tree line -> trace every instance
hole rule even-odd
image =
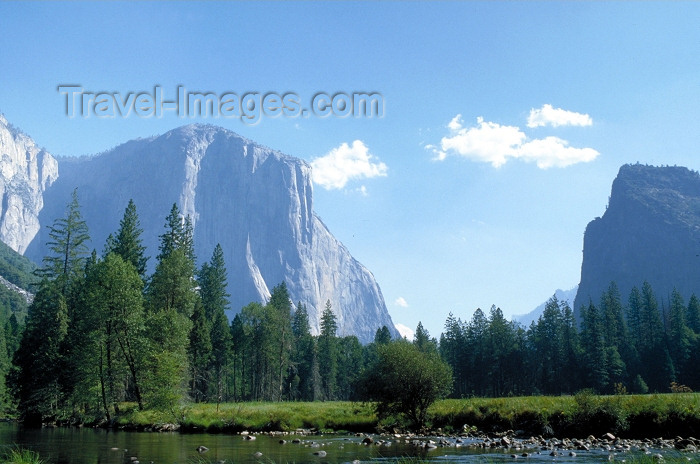
[[[501,310],[493,305],[487,315],[478,308],[468,322],[449,315],[438,341],[419,322],[413,342],[392,340],[387,326],[377,330],[374,342],[363,346],[355,336],[337,337],[337,324],[331,301],[327,301],[320,320],[320,334],[312,335],[305,303],[292,304],[285,282],[274,287],[267,303],[253,302],[242,308],[230,323],[225,313],[230,309],[223,249],[217,244],[210,259],[197,268],[192,223],[174,204],[166,218],[153,273],[149,275],[139,218],[133,200],[128,203],[117,231],[108,237],[101,253],[87,250],[89,235],[75,191],[64,215],[49,228],[49,253],[36,273],[41,280],[23,325],[14,316],[3,322],[0,339],[0,394],[5,410],[14,410],[27,423],[54,421],[111,421],[129,401],[139,408],[173,410],[184,400],[215,403],[235,401],[312,401],[399,398],[408,391],[407,402],[421,391],[432,398],[451,392],[453,397],[573,393],[587,387],[602,393],[668,391],[671,382],[697,388],[700,374],[695,368],[700,356],[700,300],[693,295],[687,305],[675,290],[661,309],[649,283],[633,289],[624,304],[614,282],[602,295],[599,303],[581,308],[579,324],[568,304],[551,297],[539,319],[528,327],[505,319]],[[417,425],[425,420],[426,403],[412,404],[408,418]],[[396,408],[385,400],[386,412]]]
[[[112,420],[125,402],[135,403],[139,409],[153,408],[171,410],[185,399],[197,402],[355,399],[359,377],[376,356],[376,346],[392,341],[388,327],[378,329],[375,343],[363,347],[355,336],[338,337],[336,318],[330,300],[325,304],[318,336],[312,336],[306,306],[300,302],[293,308],[285,282],[273,288],[268,303],[253,302],[243,308],[229,324],[226,314],[229,305],[223,249],[217,244],[210,259],[197,269],[192,224],[174,204],[165,221],[164,231],[160,238],[154,273],[149,275],[139,218],[133,200],[128,203],[118,230],[108,236],[101,253],[87,251],[89,233],[75,191],[64,216],[50,226],[48,247],[50,251],[37,271],[40,281],[23,327],[19,327],[15,317],[5,322],[5,331],[0,331],[0,376],[7,378],[8,391],[0,391],[5,410],[14,409],[26,423],[80,420]]]
[[[453,395],[457,397],[547,394],[567,394],[588,388],[602,394],[662,392],[700,388],[700,372],[696,369],[700,358],[700,301],[694,294],[686,304],[676,289],[661,306],[648,281],[632,289],[627,299],[623,300],[615,283],[611,282],[597,304],[591,301],[580,309],[580,322],[566,301],[560,301],[554,296],[547,301],[542,315],[528,327],[505,319],[500,308],[492,306],[488,315],[478,308],[469,321],[462,321],[450,314],[440,337],[439,351],[454,371]]]

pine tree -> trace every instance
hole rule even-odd
[[[113,252],[122,257],[123,260],[132,264],[144,281],[146,274],[146,269],[148,258],[145,254],[145,248],[142,244],[141,234],[143,233],[134,202],[130,199],[120,222],[120,227],[115,238],[110,233],[111,241],[108,237],[106,248],[109,252]]]
[[[59,380],[63,363],[60,349],[67,332],[68,322],[68,309],[61,284],[43,279],[29,309],[25,328],[19,347],[13,360],[14,368],[10,377],[10,383],[13,394],[18,402],[17,407],[21,420],[26,424],[39,424],[57,419],[62,412],[64,396]]]
[[[425,329],[419,320],[415,333],[413,342],[420,351],[427,354],[427,353],[436,352],[437,350],[437,341],[433,338],[431,338],[429,332]]]
[[[86,243],[90,240],[87,226],[82,217],[76,189],[72,194],[72,198],[66,209],[66,216],[55,220],[49,231],[50,241],[46,242],[51,254],[43,259],[44,267],[38,271],[39,275],[48,279],[57,281],[61,292],[64,298],[68,297],[71,284],[80,277],[84,269],[85,260],[88,254]]]
[[[318,341],[318,361],[320,378],[322,387],[321,389],[324,400],[334,400],[336,396],[337,381],[338,355],[337,326],[336,317],[332,310],[331,303],[329,299],[326,303],[321,319],[321,332]]]
[[[191,372],[191,379],[190,396],[195,402],[206,401],[209,383],[208,369],[212,359],[212,350],[210,320],[207,319],[205,310],[201,300],[196,299],[193,313],[191,317],[192,326],[190,331],[188,352]]]
[[[562,393],[562,380],[565,375],[564,370],[563,329],[563,322],[559,302],[555,295],[546,302],[544,311],[536,323],[533,340],[536,353],[536,357],[539,361],[538,370],[539,383],[544,393]]]
[[[670,320],[670,327],[668,339],[669,352],[674,368],[676,376],[675,381],[683,384],[688,383],[689,378],[685,375],[692,367],[688,363],[690,359],[693,335],[692,330],[687,326],[685,317],[686,313],[686,308],[682,296],[675,288],[672,293],[669,318]]]
[[[271,322],[270,327],[272,331],[270,335],[269,339],[275,341],[275,366],[277,370],[276,377],[275,399],[280,402],[283,398],[285,383],[285,379],[288,374],[290,358],[289,356],[292,349],[293,336],[292,332],[291,309],[291,302],[287,288],[286,283],[282,282],[272,290],[271,297],[269,303]]]
[[[217,400],[217,408],[223,396],[224,377],[226,366],[228,365],[231,351],[231,332],[229,328],[226,312],[229,308],[229,295],[227,291],[227,273],[224,260],[224,255],[221,246],[217,243],[209,263],[204,263],[199,273],[200,295],[207,320],[211,322],[210,327],[211,353],[210,365],[208,366],[211,383],[209,388],[210,396],[214,396]]]
[[[587,373],[586,384],[601,393],[606,391],[610,385],[609,381],[607,360],[608,356],[606,352],[603,323],[603,318],[598,309],[591,301],[588,308],[582,308],[582,312],[583,318],[581,335],[582,345],[584,353],[583,358],[585,369]]]
[[[170,408],[183,397],[185,386],[186,374],[189,370],[187,353],[191,326],[191,319],[196,301],[199,297],[196,292],[194,275],[193,246],[181,218],[177,206],[173,205],[170,213],[166,219],[165,233],[161,235],[160,252],[157,265],[146,292],[146,332],[149,344],[148,367],[146,371],[148,376],[144,384],[144,396],[152,406],[159,408]]]
[[[378,345],[383,345],[387,344],[391,342],[391,334],[387,326],[383,326],[377,329],[374,339],[374,343]]]
[[[665,391],[672,380],[674,368],[665,340],[664,331],[657,300],[650,284],[645,281],[642,285],[640,315],[639,353],[643,371],[642,376],[652,391]]]
[[[459,397],[469,394],[466,382],[467,372],[468,369],[464,354],[467,350],[466,346],[466,340],[461,321],[450,312],[445,322],[444,331],[440,336],[439,351],[441,358],[445,360],[451,368],[454,373],[454,384],[453,392]]]
[[[289,383],[293,386],[290,399],[306,401],[313,401],[315,397],[314,392],[315,390],[313,369],[316,349],[315,340],[310,332],[308,312],[305,305],[299,302],[296,308],[292,322],[292,329],[294,337],[293,350],[291,358],[291,363],[293,370],[290,376]]]
[[[694,294],[692,294],[689,301],[685,318],[688,326],[695,334],[700,334],[700,299]]]

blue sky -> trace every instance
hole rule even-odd
[[[449,312],[468,320],[476,307],[500,306],[506,315],[528,312],[560,288],[569,289],[579,282],[584,226],[605,211],[612,181],[622,163],[677,164],[700,170],[700,3],[693,2],[544,2],[317,2],[178,2],[172,3],[0,2],[0,112],[55,155],[95,154],[132,138],[154,135],[194,121],[220,125],[261,143],[315,164],[315,210],[334,233],[377,278],[394,321],[412,328],[421,320],[433,335],[438,335]],[[180,118],[172,111],[160,118],[65,116],[65,97],[56,90],[62,84],[80,84],[87,92],[150,92],[157,84],[169,98],[180,84],[193,91],[296,93],[305,106],[316,92],[379,92],[384,98],[383,118],[297,117],[262,118],[254,125],[223,117]]]

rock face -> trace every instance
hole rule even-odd
[[[0,115],[0,192],[2,200],[0,220],[0,239],[17,252],[24,253],[27,247],[40,229],[39,213],[43,206],[43,192],[58,178],[58,163],[48,152],[36,146],[31,138],[10,125],[3,115]]]
[[[312,209],[313,194],[310,167],[306,162],[256,144],[222,128],[202,125],[189,125],[152,138],[130,141],[107,152],[87,158],[59,158],[60,175],[43,196],[45,204],[39,215],[39,223],[44,226],[63,216],[72,191],[77,187],[83,215],[90,229],[91,246],[101,251],[108,234],[116,231],[129,199],[134,199],[144,232],[142,236],[149,256],[158,255],[158,236],[164,232],[165,218],[174,202],[191,218],[194,226],[196,254],[200,262],[209,260],[216,244],[220,243],[224,251],[231,297],[231,316],[252,301],[267,301],[273,287],[285,280],[293,301],[307,305],[312,332],[318,333],[320,317],[326,302],[330,299],[339,327],[339,335],[357,335],[362,342],[371,342],[377,329],[385,325],[397,336],[378,286],[371,273],[351,256],[347,249],[334,238]],[[46,254],[47,230],[43,227],[26,250],[26,255],[37,262]]]
[[[622,166],[613,184],[608,207],[603,216],[589,223],[585,231],[581,278],[574,309],[578,314],[582,305],[588,304],[590,299],[597,305],[603,291],[607,289],[611,281],[615,281],[625,305],[633,285],[640,288],[645,280],[650,283],[659,302],[666,305],[675,287],[687,301],[693,292],[700,296],[700,174],[683,167],[656,167],[636,164]]]

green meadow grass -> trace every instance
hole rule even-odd
[[[435,402],[429,409],[429,421],[433,430],[442,429],[444,433],[481,432],[489,433],[520,430],[529,435],[550,435],[576,437],[597,436],[609,432],[619,436],[635,438],[689,436],[700,436],[700,393],[598,396],[585,391],[572,396],[547,396],[492,398],[450,399]],[[379,429],[391,431],[402,423],[396,420],[379,421],[371,403],[337,401],[333,402],[249,402],[220,404],[218,410],[215,404],[189,403],[176,410],[166,412],[149,410],[139,412],[134,405],[124,405],[122,414],[117,420],[117,426],[144,428],[154,425],[171,423],[180,425],[182,430],[232,433],[244,431],[293,431],[297,429],[314,429],[320,431],[373,432]]]

